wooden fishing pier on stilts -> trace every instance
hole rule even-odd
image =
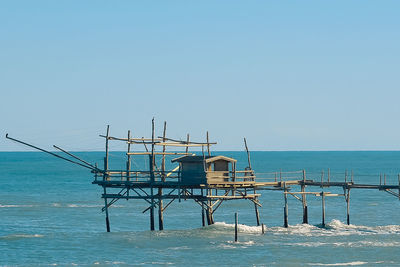
[[[202,226],[214,224],[214,214],[224,202],[230,200],[248,200],[254,204],[256,222],[257,226],[261,226],[259,210],[261,206],[259,199],[261,190],[278,190],[283,192],[284,201],[283,214],[283,227],[289,227],[288,212],[288,197],[292,196],[301,202],[303,215],[302,222],[308,224],[308,213],[307,196],[314,196],[321,197],[322,217],[322,227],[325,227],[325,197],[344,197],[346,204],[346,222],[350,225],[350,190],[355,189],[373,189],[386,192],[400,199],[400,175],[397,176],[398,184],[390,185],[386,183],[386,175],[380,175],[379,184],[360,184],[354,183],[354,175],[345,171],[343,182],[331,181],[331,173],[328,168],[326,181],[324,181],[324,171],[318,176],[307,177],[305,170],[290,172],[279,172],[265,173],[261,177],[252,169],[250,157],[246,139],[244,139],[245,148],[247,155],[247,167],[242,170],[237,170],[237,160],[221,155],[212,155],[210,148],[216,142],[210,142],[208,132],[206,136],[206,142],[191,142],[189,134],[184,141],[166,137],[166,121],[164,124],[162,136],[155,136],[155,127],[153,118],[151,138],[133,138],[129,130],[126,137],[115,137],[110,135],[110,129],[107,125],[106,134],[99,137],[105,138],[105,154],[103,168],[99,168],[97,164],[91,164],[57,146],[52,146],[66,155],[66,156],[37,147],[6,135],[6,138],[76,164],[91,170],[94,175],[93,183],[102,187],[102,196],[104,203],[102,210],[105,214],[106,228],[107,232],[111,231],[109,212],[109,208],[119,200],[143,200],[149,205],[142,213],[149,212],[150,230],[155,230],[155,221],[158,216],[158,230],[164,230],[164,212],[174,201],[193,200],[200,206]],[[126,168],[117,170],[109,169],[109,145],[110,141],[124,142],[127,146],[126,157]],[[149,169],[143,170],[132,168],[134,156],[148,156]],[[343,189],[343,194],[331,193],[324,190],[331,187]],[[174,156],[170,163],[176,165],[167,171],[166,157]],[[195,155],[199,151],[189,152],[189,148],[201,148],[201,155]],[[307,191],[306,188],[321,188],[321,191]],[[136,147],[141,146],[141,151]],[[176,149],[171,151],[166,148]]]

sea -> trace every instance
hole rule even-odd
[[[289,227],[283,228],[284,196],[281,191],[271,190],[260,191],[260,218],[265,227],[265,233],[257,226],[253,203],[245,200],[224,201],[214,214],[215,224],[202,227],[200,206],[192,200],[176,200],[164,211],[164,231],[149,231],[149,212],[143,212],[149,204],[142,200],[119,200],[109,209],[110,215],[111,232],[107,234],[105,225],[104,202],[101,198],[102,188],[91,183],[95,179],[89,170],[41,152],[0,152],[0,266],[400,266],[400,201],[396,195],[374,189],[352,189],[350,200],[350,225],[346,225],[346,204],[342,188],[306,188],[311,192],[329,192],[340,196],[325,197],[326,225],[322,227],[322,207],[321,196],[307,195],[309,224],[302,224],[302,206],[300,201],[290,195],[288,199]],[[327,181],[329,172],[329,181],[351,181],[363,184],[399,184],[398,175],[400,171],[400,151],[327,151],[291,152],[258,151],[250,153],[252,168],[256,171],[257,179],[290,179],[291,175],[297,176],[304,169],[308,180]],[[97,163],[102,167],[104,152],[73,152],[79,157],[91,163]],[[247,156],[245,152],[220,151],[212,154],[229,156],[238,160],[238,170],[247,166]],[[126,155],[122,152],[111,151],[110,156],[111,169],[125,168]],[[140,157],[133,160],[133,168],[148,168],[148,158]],[[238,242],[234,242],[234,228],[235,213],[238,213]],[[168,158],[166,167],[171,168],[172,164]],[[293,186],[292,193],[300,190]],[[398,194],[397,188],[392,193]]]

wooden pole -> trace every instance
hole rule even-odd
[[[263,223],[261,224],[262,230],[262,234],[265,234],[265,228]]]
[[[303,213],[303,224],[308,224],[308,208],[306,198],[305,190],[306,186],[305,187],[306,178],[306,174],[304,169],[303,172],[303,184],[301,186],[302,197]]]
[[[330,183],[330,168],[328,168],[328,183]]]
[[[160,231],[164,229],[163,224],[163,204],[162,195],[163,191],[161,187],[158,188],[159,204],[158,216],[159,218],[159,229]],[[166,147],[164,144],[163,149],[162,163],[161,166],[162,180],[164,183],[166,179],[165,170],[165,153]],[[164,122],[163,137],[163,142],[165,142],[166,134],[166,121]]]
[[[152,120],[152,148],[150,158],[150,178],[151,184],[155,183],[154,168],[155,163],[154,156],[154,137],[155,133],[154,124],[154,117]],[[154,215],[154,192],[153,185],[152,184],[151,186],[150,191],[151,195],[151,199],[150,218],[150,230],[153,231],[155,230]]]
[[[287,228],[288,228],[288,206],[287,191],[286,184],[285,182],[283,183],[284,187],[284,203],[285,201],[284,210],[284,227]]]
[[[347,225],[350,225],[350,188],[348,188],[347,191],[346,201],[347,207]]]
[[[345,183],[347,183],[347,170],[345,170]]]
[[[187,144],[189,144],[190,138],[189,134],[187,134]],[[187,145],[185,152],[185,153],[189,153],[188,152],[189,147]]]
[[[325,199],[324,192],[321,192],[322,202],[322,227],[325,227]]]
[[[109,125],[107,125],[106,139],[106,143],[105,147],[106,151],[106,155],[104,159],[104,174],[103,176],[104,180],[108,179],[108,175],[107,175],[109,164],[109,143]]]
[[[131,137],[131,133],[129,129],[128,131],[128,144],[127,153],[128,151],[127,156],[127,167],[126,165],[127,173],[127,181],[131,180],[130,179],[130,175],[131,161],[130,154],[128,154],[132,151],[130,151],[131,145],[129,141]]]
[[[252,176],[253,174],[253,173],[251,165],[250,154],[248,149],[247,142],[246,138],[244,138],[245,149],[247,154],[248,164],[248,166],[251,172],[250,173]],[[260,226],[260,219],[259,212],[257,204],[254,203],[255,212],[256,218],[257,226]],[[256,194],[256,190],[254,188],[254,194]]]
[[[250,169],[252,169],[251,164],[250,155],[247,144],[246,138],[244,138],[244,142],[247,155],[248,163],[249,170]]]
[[[202,225],[204,228],[205,224],[205,213],[204,208],[204,204],[203,201],[201,205],[202,209]]]
[[[239,241],[238,240],[238,214],[239,213],[235,212],[235,242]]]
[[[260,217],[258,207],[258,205],[254,203],[255,210],[256,220],[257,226],[260,226]],[[254,191],[255,193],[255,190]]]
[[[153,187],[151,187],[151,200],[150,217],[150,230],[153,231],[155,230],[154,215],[154,194]]]
[[[110,232],[110,227],[109,216],[108,207],[107,198],[105,197],[106,195],[106,188],[107,187],[103,186],[104,192],[105,209],[106,217],[106,228],[107,232]]]
[[[154,171],[155,160],[154,155],[154,150],[155,146],[154,141],[155,130],[154,123],[154,117],[152,120],[152,143],[151,152],[151,156],[150,160],[151,162],[150,166],[151,166],[150,172],[151,176],[151,182],[152,184],[155,180]]]
[[[324,172],[322,169],[321,174],[321,189],[323,186],[323,180],[324,176]]]
[[[207,148],[208,156],[211,156],[210,150],[209,135],[208,130],[206,134],[207,142]]]

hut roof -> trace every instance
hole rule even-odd
[[[202,162],[205,160],[206,163],[210,163],[218,160],[222,160],[230,162],[235,162],[238,160],[224,156],[191,156],[187,155],[189,156],[184,156],[171,160],[171,162]]]

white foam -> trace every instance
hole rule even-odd
[[[369,262],[357,261],[353,261],[355,262],[338,263],[331,263],[327,264],[321,263],[308,263],[308,265],[315,266],[355,266],[369,264],[375,264],[384,263],[382,262]]]
[[[289,244],[293,246],[310,247],[321,247],[326,246],[333,247],[331,246],[338,247],[400,247],[400,242],[394,241],[390,242],[370,241],[359,241],[355,242],[307,242],[291,243]]]
[[[43,235],[37,234],[10,234],[12,235],[8,235],[0,237],[0,239],[13,239],[30,238],[39,238],[43,237]]]
[[[12,208],[27,207],[32,207],[35,205],[14,205],[12,204],[8,205],[4,205],[0,204],[0,208]]]
[[[238,232],[245,233],[261,233],[262,229],[261,230],[261,226],[250,226],[242,224],[238,224]],[[227,230],[231,231],[235,228],[235,224],[230,224],[223,222],[217,222],[207,227],[208,229],[223,230]]]
[[[338,220],[332,220],[331,222],[327,223],[325,228],[323,228],[311,225],[305,224],[289,225],[289,228],[279,227],[271,227],[267,230],[276,235],[279,234],[291,234],[307,236],[337,236],[360,235],[377,235],[396,234],[400,234],[400,225],[374,226],[370,226],[348,225]]]

